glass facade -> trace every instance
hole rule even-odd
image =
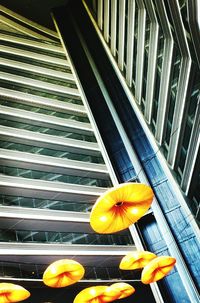
[[[17,108],[33,112],[35,112],[48,115],[51,116],[59,117],[60,118],[71,119],[76,121],[89,123],[89,121],[88,117],[82,114],[80,115],[72,113],[71,114],[69,113],[56,111],[52,109],[42,108],[35,105],[35,106],[31,104],[25,104],[13,102],[10,100],[1,99],[0,102],[0,104],[5,106],[13,108]],[[93,137],[93,141],[96,141],[94,135]]]
[[[82,134],[73,133],[68,131],[64,131],[52,128],[50,128],[43,126],[32,125],[27,123],[12,121],[13,120],[8,120],[2,119],[1,121],[1,125],[9,127],[28,130],[32,132],[44,133],[47,134],[60,137],[69,138],[86,141],[92,142],[96,141],[94,137],[92,136],[86,136]]]
[[[106,127],[111,126],[108,113],[108,124],[102,124],[91,100],[90,105],[117,173],[119,182],[128,181],[135,178],[142,180],[144,174],[154,190],[158,205],[152,210],[153,224],[145,217],[142,224],[137,225],[146,246],[150,248],[157,254],[176,254],[182,265],[176,269],[166,278],[164,283],[159,284],[163,296],[167,302],[198,302],[199,298],[196,291],[199,287],[198,276],[199,262],[194,259],[199,248],[198,239],[198,222],[197,199],[190,196],[196,192],[199,173],[199,137],[197,133],[199,126],[197,115],[199,111],[199,93],[196,87],[193,69],[190,59],[195,60],[195,55],[192,49],[192,38],[189,46],[186,26],[189,19],[183,21],[188,8],[184,10],[181,2],[181,11],[178,2],[140,1],[126,1],[133,3],[135,8],[134,23],[135,32],[133,57],[132,84],[127,83],[127,73],[122,70],[119,61],[119,52],[115,57],[112,47],[110,51],[106,48],[106,56],[100,47],[93,31],[88,24],[87,30],[82,29],[78,20],[80,15],[74,11],[77,26],[82,35],[86,36],[87,51],[89,51],[98,69],[109,95],[110,99],[104,101],[109,107],[111,103],[116,112],[111,113],[114,121],[120,121],[116,128],[120,131],[121,137],[129,152],[131,162],[126,156],[126,152],[122,147],[120,156],[127,159],[120,168],[119,161],[115,164],[118,155],[115,151],[123,145],[119,139],[114,141],[119,143],[114,144],[107,139]],[[157,19],[158,33],[155,49],[157,52],[148,56],[150,51],[153,47],[150,43],[156,40],[151,37],[154,32],[148,32],[151,27],[149,12],[149,6]],[[79,64],[76,59],[77,51],[73,59],[87,96],[92,99],[92,94],[87,91],[87,87],[81,73]],[[191,109],[189,99],[194,93],[193,121],[188,129],[188,115]],[[119,5],[120,1],[116,1],[117,5],[117,12],[116,31],[120,22],[124,23],[126,28],[126,16],[121,20]],[[154,90],[152,100],[148,99],[147,84],[151,83],[155,75],[155,79],[152,89]],[[102,39],[104,26],[106,22],[104,14],[102,22],[98,19],[97,25],[104,24],[99,29],[98,34]],[[152,108],[148,121],[141,114],[145,115],[150,104]],[[110,67],[114,58],[118,64],[119,69]],[[152,70],[148,69],[149,65],[154,58],[156,63]],[[183,159],[183,144],[187,146],[188,152]],[[86,32],[89,28],[93,43],[88,40]],[[176,173],[181,168],[177,165],[182,159],[182,175]],[[107,112],[106,107],[101,110],[101,115],[105,117]],[[112,124],[111,134],[117,137],[115,128]],[[150,131],[154,134],[158,144],[157,148]],[[62,31],[64,38],[69,37],[69,33]],[[188,280],[187,275],[189,273],[192,282],[187,284]],[[124,174],[125,169],[129,170],[129,176]],[[76,49],[70,46],[71,54]],[[188,170],[191,162],[193,171]],[[116,52],[119,51],[119,42],[116,47]],[[103,6],[105,1],[98,0]],[[106,13],[112,15],[112,9]],[[187,190],[182,186],[187,183]],[[186,267],[188,272],[181,272]],[[138,103],[141,112],[136,108]],[[165,166],[167,161],[169,169]],[[125,133],[123,137],[122,127]],[[124,83],[121,87],[119,82]],[[133,97],[129,96],[132,91]],[[127,57],[123,63],[126,64]],[[124,75],[124,82],[121,80]],[[196,137],[196,141],[191,139]],[[136,166],[141,166],[140,170]],[[196,205],[192,209],[191,205]]]
[[[84,197],[77,202],[73,201],[61,201],[53,199],[52,200],[48,199],[42,199],[31,197],[15,196],[5,195],[1,194],[0,199],[0,205],[5,206],[23,207],[27,208],[46,209],[58,210],[63,211],[67,211],[80,212],[89,213],[92,207],[92,204],[86,201]]]
[[[37,279],[38,281],[42,279],[43,272],[44,272],[48,265],[49,264],[31,264],[10,262],[0,262],[0,276],[10,278],[21,279],[19,278],[28,279]],[[106,280],[107,283],[111,280],[133,280],[133,279],[137,280],[140,276],[140,272],[131,271],[125,272],[127,271],[122,271],[115,267],[111,265],[110,267],[96,266],[85,266],[85,280]]]
[[[45,155],[60,158],[66,158],[68,159],[81,161],[95,163],[104,163],[104,161],[100,154],[97,156],[81,154],[82,153],[76,153],[64,150],[60,150],[56,149],[57,148],[53,146],[50,148],[46,148],[38,146],[32,146],[31,142],[30,141],[30,145],[21,143],[12,143],[14,142],[0,140],[0,147],[3,148],[11,150],[22,151],[31,153]]]
[[[52,243],[78,244],[97,245],[134,245],[130,235],[99,235],[94,233],[92,234],[77,232],[68,232],[46,231],[38,231],[16,230],[0,230],[0,241],[5,242],[10,241],[8,242],[27,243],[41,243],[45,244]]]
[[[170,274],[155,285],[147,286],[148,302],[198,303],[198,296],[200,263],[197,257],[200,248],[196,229],[199,218],[199,143],[195,130],[198,122],[199,68],[190,31],[187,2],[183,1],[171,3],[167,1],[101,0],[86,1],[107,44],[112,51],[107,55],[89,19],[81,1],[74,4],[73,0],[69,2],[70,10],[54,9],[54,16],[62,38],[86,98],[82,99],[77,83],[58,38],[48,40],[31,37],[24,33],[7,29],[0,23],[0,31],[3,36],[0,54],[3,64],[0,65],[1,82],[0,99],[0,152],[8,155],[0,157],[0,207],[2,214],[0,225],[0,245],[1,249],[0,276],[4,279],[27,279],[41,281],[44,270],[53,259],[70,257],[81,261],[86,271],[83,282],[128,281],[143,291],[143,298],[146,286],[141,285],[141,270],[131,271],[121,271],[118,267],[122,255],[136,249],[134,235],[137,245],[158,255],[171,255],[177,258],[177,264]],[[135,226],[116,234],[97,234],[90,230],[89,215],[96,198],[112,185],[112,178],[118,182],[148,182],[154,191],[155,200],[151,209]],[[130,7],[134,10],[133,37],[129,37]],[[171,171],[171,176],[158,155],[161,151]],[[120,69],[114,69],[108,57],[114,57]],[[186,65],[185,44],[191,58],[191,64]],[[16,252],[5,253],[6,245],[12,249],[16,244]],[[158,146],[154,148],[150,132],[155,136]],[[50,122],[54,119],[60,119],[62,126]],[[123,89],[117,74],[124,77]],[[127,46],[131,39],[133,49],[129,52]],[[191,162],[193,171],[189,175],[188,168]],[[149,88],[151,83],[153,91],[149,99]],[[92,128],[84,131],[83,124]],[[180,44],[180,37],[185,37],[184,43]],[[29,252],[22,257],[24,248]],[[63,106],[61,111],[60,102],[71,107]],[[155,26],[159,30],[154,37]],[[156,44],[154,55],[152,42]],[[177,108],[181,114],[177,120]],[[134,96],[129,98],[126,90]],[[66,161],[63,167],[58,163]],[[174,11],[178,17],[174,21]],[[133,302],[125,298],[126,303]],[[79,127],[72,127],[75,122]],[[183,88],[182,81],[187,84]]]
[[[192,39],[191,24],[189,20],[189,11],[187,7],[187,1],[179,1],[178,6],[168,3],[168,1],[164,1],[164,6],[152,0],[150,4],[156,16],[158,25],[157,58],[153,99],[151,117],[148,125],[154,136],[157,129],[162,129],[162,135],[159,139],[158,148],[169,163],[170,170],[172,170],[173,175],[180,186],[180,190],[187,196],[186,201],[198,223],[199,223],[196,214],[197,209],[193,210],[193,205],[198,203],[195,197],[195,202],[188,193],[183,185],[186,177],[186,169],[190,156],[189,146],[192,145],[192,134],[193,126],[198,119],[195,115],[199,106],[198,97],[199,99],[199,75],[200,71],[195,51],[194,42]],[[147,70],[149,62],[152,59],[148,56],[150,29],[150,19],[148,15],[148,7],[145,1],[133,1],[135,9],[134,18],[134,42],[132,76],[132,82],[129,87],[135,100],[140,106],[140,111],[144,114],[148,101],[146,91],[146,83],[151,80],[147,78]],[[192,62],[191,68],[187,71],[189,80],[183,105],[185,107],[183,116],[180,121],[176,121],[174,114],[175,108],[179,108],[181,90],[183,89],[179,80],[185,74],[185,70],[182,68],[186,57],[179,40],[179,30],[183,32],[180,33],[185,36],[186,42]],[[177,29],[177,22],[174,22],[173,11],[180,10],[179,18],[183,25],[182,29]],[[138,63],[143,61],[144,59],[144,67],[142,73],[142,92],[140,101],[140,82],[137,81],[137,73],[141,71],[142,65]],[[178,143],[174,157],[174,166],[171,165],[169,153],[171,154],[175,147],[172,139],[177,136]],[[170,60],[169,53],[169,44],[173,42],[173,51],[170,66],[166,69],[163,65],[164,61]],[[169,82],[167,90],[163,91],[161,80],[167,81],[165,72],[169,73]],[[144,38],[144,49],[139,49],[140,41],[142,35]],[[194,165],[195,168],[194,175],[199,175],[199,165]],[[166,101],[162,111],[161,99],[164,97]],[[171,33],[171,38],[166,32],[166,23]],[[163,115],[162,125],[160,125],[161,118],[157,115]],[[127,32],[127,23],[125,18],[125,32]],[[193,186],[189,184],[190,190],[190,194],[193,190]],[[141,61],[141,55],[144,50],[144,57]],[[119,12],[117,18],[117,25],[119,21]],[[145,28],[144,23],[143,14],[145,14]],[[150,79],[154,71],[148,75]],[[198,150],[198,142],[195,142],[196,147]],[[113,14],[110,9],[109,14]],[[127,57],[124,63],[126,65]],[[176,135],[180,132],[179,137]],[[125,72],[124,77],[127,77]]]
[[[20,43],[15,43],[8,40],[8,41],[3,40],[2,42],[1,42],[3,46],[6,46],[15,48],[27,51],[33,52],[37,54],[47,55],[47,56],[55,58],[64,59],[65,59],[65,55],[63,52],[62,54],[59,52],[54,51],[56,52],[46,49],[42,48],[34,47],[34,43],[33,42],[31,46],[26,44]],[[17,36],[20,38],[21,36],[22,35]],[[60,46],[58,43],[57,46]],[[7,33],[8,35],[10,34],[8,33]],[[12,34],[11,35],[12,37]],[[43,41],[42,42],[43,44]]]
[[[64,62],[53,63],[49,60],[48,62],[47,58],[38,57],[34,58],[34,61],[31,57],[31,52],[30,54],[27,52],[15,53],[15,49],[10,53],[8,47],[6,53],[6,49],[1,49],[0,52],[1,58],[9,59],[12,60],[16,60],[19,62],[30,64],[34,65],[32,66],[37,66],[45,68],[47,68],[53,71],[57,71],[71,73],[71,71],[69,67],[67,66],[65,66]],[[11,47],[10,52],[12,49]]]
[[[31,179],[37,179],[51,181],[57,182],[61,182],[75,184],[80,184],[93,186],[104,187],[111,187],[111,182],[106,180],[102,180],[95,178],[95,179],[87,177],[78,176],[78,172],[76,176],[66,175],[59,173],[44,172],[42,171],[27,169],[15,167],[0,166],[0,173],[9,176],[14,176],[26,178]]]
[[[90,246],[100,247],[107,245],[107,258],[113,254],[108,247],[119,249],[126,246],[134,249],[135,245],[129,230],[113,235],[99,235],[89,228],[89,220],[75,223],[77,226],[73,232],[66,227],[65,231],[59,229],[63,214],[72,214],[76,217],[87,215],[88,219],[93,204],[97,198],[99,190],[103,191],[112,185],[101,151],[89,119],[86,108],[83,103],[68,61],[59,41],[33,38],[24,33],[17,32],[7,29],[0,22],[0,31],[2,35],[0,51],[1,64],[0,69],[1,76],[0,107],[1,120],[0,125],[0,153],[10,152],[12,156],[0,159],[0,208],[4,211],[7,207],[10,213],[20,212],[22,216],[23,212],[43,213],[43,218],[39,221],[47,224],[45,228],[39,229],[36,221],[22,227],[18,227],[11,223],[12,227],[0,225],[0,246],[9,243],[20,245],[38,245],[45,250],[47,246],[51,251],[51,245],[56,245],[58,253],[61,246],[74,247],[87,250]],[[14,261],[20,257],[16,251],[12,262],[5,254],[0,263],[0,278],[13,279],[35,279],[41,281],[43,273],[49,262],[47,256],[34,262]],[[92,264],[86,261],[86,269],[85,280],[107,280],[114,279],[127,280],[132,279],[133,274],[120,271],[115,264],[106,264],[96,261],[94,255]],[[25,189],[27,180],[33,188],[36,181],[48,181],[53,191],[52,196],[47,190],[41,191],[41,187],[30,191]],[[45,215],[55,214],[52,226],[50,221],[45,221]],[[10,178],[9,184],[11,188],[3,187],[4,177]],[[18,181],[23,183],[20,194],[16,194]],[[66,189],[65,184],[70,188],[75,185],[77,188],[74,193]],[[59,160],[65,161],[64,168],[55,164]],[[70,251],[61,257],[63,258],[71,257]],[[59,185],[62,194],[54,192]],[[27,136],[25,140],[20,131],[25,131]],[[90,198],[83,190],[89,190]],[[32,157],[32,161],[28,163],[27,158]],[[42,135],[43,140],[39,140],[38,135]],[[134,273],[134,277],[138,278],[138,273]],[[23,221],[25,219],[19,219],[18,223]],[[12,135],[16,130],[17,136]],[[38,157],[35,162],[34,157]],[[59,255],[54,257],[59,259]]]
[[[49,92],[49,90],[41,87],[42,88],[36,88],[30,84],[27,85],[23,83],[23,79],[20,80],[21,84],[16,83],[11,81],[2,79],[0,83],[1,83],[1,87],[9,89],[16,91],[23,92],[29,94],[35,95],[37,96],[44,97],[61,101],[66,102],[82,105],[82,102],[80,98],[78,96],[77,98],[70,95],[70,93],[65,95],[62,93],[56,92],[58,93]]]
[[[18,69],[14,67],[10,67],[5,66],[7,67],[1,67],[1,71],[7,73],[14,75],[22,76],[23,77],[37,80],[53,84],[55,84],[67,87],[76,88],[76,84],[69,80],[67,81],[58,77],[56,80],[54,76],[46,75],[40,75],[39,73],[28,71]]]

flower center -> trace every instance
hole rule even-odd
[[[120,201],[116,203],[115,206],[122,206],[124,204],[122,203],[124,202]]]

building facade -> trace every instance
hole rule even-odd
[[[98,279],[106,282],[121,278],[129,281],[130,276],[118,270],[119,261],[125,253],[135,249],[135,245],[129,230],[115,235],[97,235],[89,226],[89,212],[97,197],[113,184],[109,174],[109,160],[106,165],[99,144],[88,117],[87,110],[83,103],[68,61],[56,33],[42,28],[35,29],[34,25],[20,16],[1,6],[2,17],[1,24],[1,45],[0,49],[1,63],[1,84],[0,93],[1,97],[0,156],[1,166],[0,183],[1,205],[1,240],[0,245],[1,281],[17,281],[21,283],[29,283],[29,288],[36,284],[41,284],[42,275],[46,267],[55,260],[65,258],[76,258],[86,269],[83,285]],[[51,293],[49,298],[41,293],[41,298],[37,296],[38,289],[35,294],[33,286],[33,297],[30,302],[52,300],[55,295]],[[59,302],[63,299],[58,292]]]
[[[195,17],[193,13],[195,2],[175,1],[171,4],[166,1],[101,1],[68,1],[67,6],[53,9],[53,18],[58,34],[14,13],[5,7],[1,7],[1,91],[1,140],[1,171],[0,182],[1,204],[1,280],[16,281],[29,287],[33,295],[28,302],[53,302],[65,300],[65,296],[72,302],[76,293],[85,286],[121,280],[131,283],[136,289],[135,300],[147,300],[151,302],[199,302],[199,240],[198,219],[199,193],[197,189],[199,180],[199,67],[198,49],[195,45]],[[89,223],[89,213],[94,202],[106,189],[116,184],[129,181],[150,184],[154,191],[155,198],[150,211],[127,231],[111,235],[97,235],[91,229]],[[123,255],[137,249],[147,249],[159,255],[171,254],[177,261],[175,269],[162,281],[147,287],[140,282],[140,272],[123,272],[118,269],[119,262]],[[83,264],[86,269],[86,274],[83,280],[69,290],[48,290],[42,286],[41,280],[43,271],[49,263],[60,258],[73,258]],[[121,299],[121,302],[132,302],[133,298]],[[190,21],[187,25],[185,19],[190,16]],[[41,291],[38,298],[38,287]]]
[[[93,15],[105,41],[123,76],[145,120],[155,139],[157,144],[181,190],[195,219],[199,225],[199,161],[199,96],[200,84],[198,43],[199,39],[199,6],[198,1],[188,1],[137,1],[88,1]]]

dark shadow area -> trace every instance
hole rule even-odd
[[[67,4],[68,0],[20,0],[16,1],[12,0],[0,0],[0,4],[13,11],[35,22],[53,30],[55,30],[55,28],[50,14],[52,9],[61,5]]]
[[[80,291],[87,287],[90,287],[94,285],[110,285],[110,283],[98,283],[100,284],[94,283],[85,283],[81,282],[64,288],[56,289],[51,288],[43,286],[35,287],[29,287],[27,284],[26,288],[31,294],[30,298],[22,302],[27,303],[64,303],[68,302],[69,303],[73,303],[76,296]],[[113,301],[116,302],[126,303],[139,302],[144,302],[153,303],[155,302],[152,297],[150,287],[142,284],[139,282],[134,283],[130,283],[135,289],[135,293],[129,297],[122,299]]]

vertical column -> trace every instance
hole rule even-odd
[[[124,0],[120,0],[119,3],[119,15],[118,13],[119,19],[118,37],[118,65],[121,71],[122,70],[123,72],[124,60],[124,52],[125,34],[125,9],[126,1]]]
[[[200,100],[200,96],[198,100],[198,105],[195,116],[189,145],[186,160],[185,166],[184,168],[182,181],[181,186],[184,191],[185,191],[187,195],[191,184],[192,175],[194,170],[194,168],[195,164],[197,160],[198,151],[200,147]]]
[[[167,117],[166,113],[168,109],[168,101],[169,87],[171,70],[173,51],[173,43],[174,45],[173,38],[171,32],[170,25],[168,21],[165,9],[163,3],[163,1],[155,1],[160,18],[160,20],[164,35],[164,42],[163,61],[161,74],[160,85],[159,100],[158,105],[158,109],[156,125],[155,137],[159,144],[162,144],[165,128]]]
[[[136,100],[140,105],[141,103],[142,89],[143,76],[144,58],[144,54],[145,34],[145,27],[146,13],[143,1],[141,0],[137,0],[138,6],[138,26],[137,45],[137,49],[136,68],[136,85],[135,94]]]
[[[101,30],[103,29],[103,0],[98,0],[97,13],[97,21],[98,25]]]
[[[134,32],[135,14],[135,1],[133,0],[129,0],[128,3],[128,19],[127,38],[127,60],[126,75],[126,79],[129,86],[131,86],[132,82],[133,66],[133,57],[134,39]]]
[[[151,1],[145,0],[146,7],[151,21],[150,28],[149,50],[148,58],[149,58],[148,62],[147,79],[146,95],[145,98],[146,103],[145,110],[144,114],[147,122],[150,123],[152,114],[153,102],[154,91],[155,81],[156,68],[157,58],[158,38],[158,24],[156,16],[153,5]]]
[[[181,17],[179,8],[176,0],[173,4],[169,3],[170,8],[176,34],[177,39],[182,56],[182,60],[180,68],[179,77],[176,100],[175,104],[174,113],[171,131],[171,136],[169,144],[169,149],[168,156],[167,160],[171,167],[174,168],[177,153],[178,149],[181,132],[181,123],[182,125],[184,111],[186,107],[186,100],[188,87],[191,68],[191,60],[190,53],[188,48],[186,36]]]
[[[200,43],[195,43],[195,41],[200,41],[200,33],[199,28],[200,30],[200,4],[199,0],[191,0],[187,2],[188,18],[190,30],[194,43],[194,47],[196,54],[199,66],[200,66]]]
[[[114,57],[116,54],[116,34],[117,28],[116,30],[117,22],[117,0],[111,0],[111,51]]]
[[[103,32],[106,43],[107,42],[109,41],[109,24],[110,14],[109,10],[110,4],[110,0],[104,0],[104,25]]]

